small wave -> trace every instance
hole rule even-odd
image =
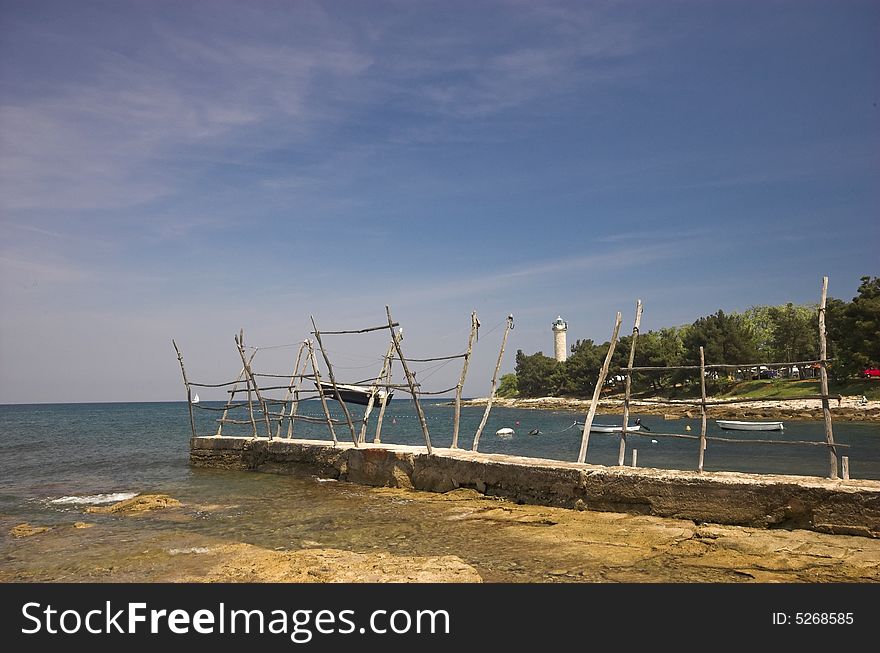
[[[337,482],[338,479],[330,478],[325,478],[315,477],[316,482],[322,483],[333,482]]]
[[[206,547],[192,547],[188,548],[176,548],[168,549],[167,552],[172,555],[187,554],[203,554],[207,553],[211,550]]]
[[[132,498],[137,496],[138,492],[119,492],[117,493],[111,493],[77,496],[79,495],[65,496],[49,500],[49,504],[64,505],[93,505],[114,503]]]

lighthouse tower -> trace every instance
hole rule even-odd
[[[554,334],[554,348],[555,360],[559,362],[564,362],[567,358],[567,348],[566,339],[567,323],[559,315],[556,320],[552,323],[552,330]]]

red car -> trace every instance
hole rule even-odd
[[[870,369],[866,369],[863,373],[866,378],[880,378],[880,369],[876,368],[871,368]]]

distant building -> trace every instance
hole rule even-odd
[[[556,320],[552,323],[552,330],[554,334],[554,352],[556,361],[563,362],[567,360],[567,345],[566,341],[567,323],[559,315]]]

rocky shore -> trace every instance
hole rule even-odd
[[[805,400],[771,400],[711,406],[712,418],[732,419],[823,420],[821,400]],[[543,397],[539,398],[495,398],[493,405],[502,407],[543,410],[568,410],[586,413],[590,406],[590,399]],[[849,396],[829,402],[833,420],[880,422],[880,401],[862,401],[860,397]],[[700,411],[699,407],[681,400],[669,400],[662,404],[657,401],[630,400],[630,412],[636,414],[662,415],[670,419],[699,417]],[[623,400],[618,398],[602,398],[598,410],[599,414],[623,414]],[[480,406],[486,404],[487,398],[476,398],[463,401],[463,405]]]
[[[724,582],[880,582],[880,539],[802,531],[697,523],[690,520],[523,505],[462,489],[440,494],[393,488],[362,489],[398,509],[410,505],[417,509],[419,526],[412,538],[420,553],[401,551],[399,537],[377,535],[372,546],[334,547],[309,540],[276,549],[231,537],[208,536],[186,528],[182,521],[176,527],[142,528],[134,538],[130,531],[116,532],[135,523],[147,526],[167,511],[195,511],[195,507],[171,503],[142,512],[137,520],[130,519],[126,505],[99,515],[103,522],[86,530],[69,523],[50,529],[21,524],[4,544],[6,563],[0,570],[0,582],[418,582],[422,583],[525,582]],[[471,539],[455,547],[449,543],[456,532],[465,529],[484,533],[491,540]],[[223,506],[215,506],[207,514],[224,514]]]

